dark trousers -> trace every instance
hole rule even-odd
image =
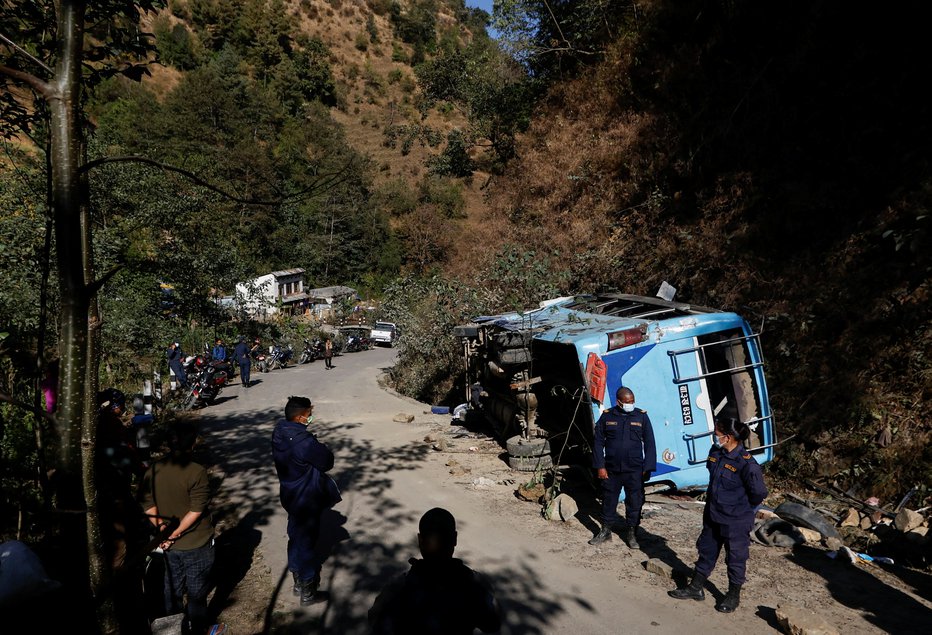
[[[289,570],[297,575],[299,580],[308,581],[312,580],[317,576],[319,564],[316,557],[315,547],[320,531],[320,511],[299,517],[289,514],[287,531],[289,539],[287,549]]]
[[[614,524],[620,520],[616,510],[622,488],[625,490],[625,502],[626,522],[629,527],[635,527],[639,525],[644,499],[643,483],[640,472],[609,472],[607,479],[602,480],[603,497],[602,512],[602,521],[606,524]]]
[[[176,362],[170,362],[169,365],[171,369],[174,373],[176,377],[176,380],[182,387],[187,388],[188,384],[185,372],[181,362],[174,361]]]
[[[332,368],[332,355],[325,355],[325,362],[326,368]]]
[[[744,584],[746,577],[746,566],[749,556],[750,534],[750,522],[743,522],[735,525],[719,523],[712,521],[707,512],[704,516],[703,528],[697,540],[698,559],[695,568],[696,572],[706,577],[710,575],[717,561],[722,548],[724,547],[728,579],[730,584],[740,585]]]
[[[170,549],[164,552],[165,562],[165,584],[164,591],[165,609],[168,615],[176,614],[182,611],[184,595],[187,594],[187,605],[184,611],[194,633],[203,632],[209,625],[207,606],[207,599],[210,588],[209,577],[214,560],[214,550],[211,540],[205,546],[196,549],[188,550]]]
[[[247,386],[250,384],[250,379],[251,361],[244,362],[240,362],[239,365],[241,376],[241,381],[242,385]]]

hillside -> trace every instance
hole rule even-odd
[[[615,15],[618,36],[590,42],[601,47],[604,55],[553,82],[505,175],[492,184],[489,209],[449,268],[455,275],[474,281],[490,255],[509,249],[532,254],[568,292],[615,288],[651,296],[665,279],[679,289],[678,300],[737,311],[762,330],[772,397],[781,437],[796,437],[781,448],[772,476],[826,476],[859,495],[899,496],[914,486],[932,493],[932,423],[927,414],[932,396],[932,267],[928,209],[932,204],[930,107],[915,80],[929,72],[930,58],[922,52],[919,15],[927,12],[912,4],[913,20],[898,15],[867,16],[830,3],[773,14],[756,3],[657,2]]]

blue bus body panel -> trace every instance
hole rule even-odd
[[[699,353],[685,352],[697,347],[699,336],[737,329],[747,337],[753,334],[745,320],[735,313],[719,312],[680,316],[659,320],[635,319],[573,311],[565,307],[572,299],[562,299],[538,310],[477,318],[475,322],[513,331],[531,330],[534,339],[575,346],[581,372],[585,369],[589,353],[596,353],[606,365],[607,374],[604,401],[591,403],[593,421],[614,404],[614,394],[620,386],[627,386],[635,392],[637,406],[648,413],[654,430],[657,452],[657,469],[651,480],[671,482],[678,488],[703,487],[709,482],[704,460],[711,446],[714,434],[687,441],[687,436],[708,433],[713,430],[713,405],[705,389],[704,379],[677,382],[671,357],[676,353],[676,365],[680,379],[702,376]],[[608,334],[637,327],[647,328],[645,342],[608,352]],[[752,368],[762,418],[770,422],[771,411],[762,367]],[[761,353],[757,346],[748,344],[747,348],[751,363],[762,363]],[[764,445],[774,443],[772,425],[764,425],[762,439]],[[768,448],[754,457],[760,464],[772,459],[774,449]]]

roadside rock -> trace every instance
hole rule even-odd
[[[545,486],[541,483],[536,483],[531,487],[527,487],[527,484],[523,484],[518,487],[516,494],[520,499],[531,502],[537,502],[545,493]]]
[[[427,443],[435,443],[440,439],[440,435],[435,433],[431,433],[431,434],[426,435],[423,440]]]
[[[840,523],[840,527],[855,526],[860,526],[860,515],[857,510],[853,508],[849,508],[848,512],[844,519]]]
[[[904,508],[897,514],[894,524],[896,528],[902,532],[908,532],[922,525],[924,518],[922,515],[915,511]]]
[[[399,413],[393,417],[393,421],[399,423],[410,423],[414,421],[414,415],[403,413]]]
[[[817,531],[806,528],[797,528],[800,533],[808,544],[816,544],[820,543],[822,538],[821,534]]]
[[[823,618],[814,612],[800,607],[779,605],[776,610],[776,617],[782,629],[789,635],[840,635],[839,631],[832,626]]]
[[[550,503],[557,512],[560,519],[564,521],[568,521],[574,517],[579,511],[578,505],[574,499],[565,493],[561,493]]]
[[[833,537],[826,538],[824,543],[826,547],[829,551],[837,551],[845,545],[841,539]]]
[[[657,558],[652,558],[643,563],[646,570],[666,578],[672,578],[673,574],[673,567]]]

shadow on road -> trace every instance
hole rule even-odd
[[[426,444],[413,444],[397,447],[378,447],[372,440],[342,434],[364,425],[320,420],[321,437],[338,457],[332,474],[344,495],[344,502],[325,516],[319,544],[323,561],[320,602],[326,602],[321,616],[318,610],[297,610],[289,616],[290,625],[276,624],[281,616],[268,612],[265,630],[277,633],[366,633],[365,615],[377,592],[394,576],[407,570],[410,557],[419,557],[416,541],[417,523],[425,509],[409,509],[389,493],[398,472],[421,468],[430,450]],[[219,584],[211,607],[217,613],[230,603],[233,590],[245,575],[271,516],[278,511],[278,486],[268,444],[275,415],[262,410],[203,420],[202,431],[210,435],[207,460],[225,474],[214,517],[225,529],[218,541]],[[530,542],[491,570],[482,570],[492,583],[506,616],[501,633],[540,634],[550,632],[549,624],[572,602],[588,611],[595,611],[579,591],[561,588],[559,580],[544,580],[535,568],[537,557]],[[360,518],[354,506],[361,494],[378,502],[370,518]],[[283,570],[271,606],[279,595],[291,595],[290,576]],[[333,584],[336,573],[351,579],[351,593],[337,591]],[[385,528],[408,527],[407,538],[396,540],[388,537]],[[458,518],[461,527],[486,521],[482,518]],[[354,534],[347,533],[347,517],[353,517]],[[494,540],[494,528],[489,537]]]
[[[798,545],[786,558],[798,566],[820,575],[826,580],[827,586],[835,600],[859,612],[865,620],[885,632],[903,634],[923,634],[928,632],[932,612],[924,605],[908,595],[890,586],[867,571],[852,565],[827,559],[823,550]]]

